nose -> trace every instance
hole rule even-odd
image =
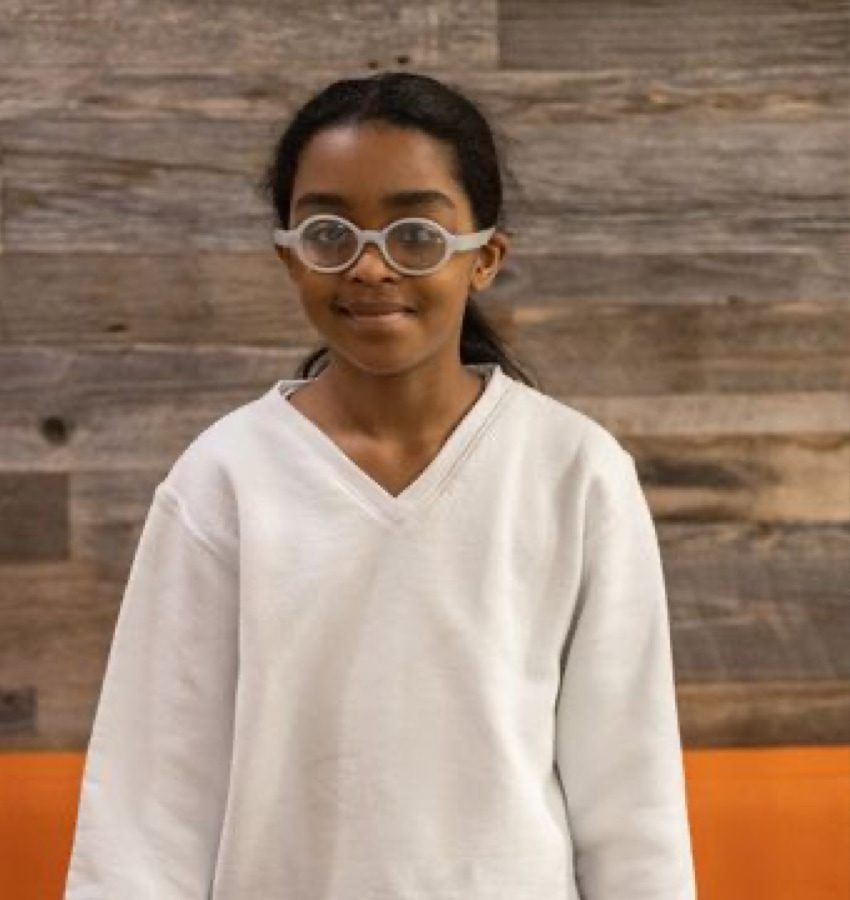
[[[364,280],[373,280],[377,278],[396,277],[400,275],[388,263],[384,257],[379,246],[371,241],[367,241],[364,245],[359,256],[345,271],[346,278],[360,278]]]

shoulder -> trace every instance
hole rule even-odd
[[[549,471],[559,473],[563,493],[581,502],[589,529],[593,530],[595,521],[603,521],[616,515],[635,499],[635,491],[640,489],[635,459],[616,434],[598,420],[562,399],[554,397],[521,382],[516,382],[513,388],[515,399],[514,407],[522,421],[515,433],[522,433],[525,440],[534,447],[534,458]]]
[[[618,437],[598,420],[562,399],[552,396],[522,382],[516,381],[511,388],[515,398],[515,406],[525,418],[526,431],[535,440],[550,445],[559,453],[567,452],[584,473],[598,477],[623,472],[634,466],[634,459]]]
[[[228,411],[212,422],[192,439],[175,460],[157,487],[179,500],[183,512],[199,530],[224,547],[235,547],[238,541],[237,529],[237,471],[249,470],[251,456],[256,450],[259,420],[258,405],[261,398],[256,397]]]

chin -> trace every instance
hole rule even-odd
[[[409,349],[394,350],[386,344],[375,346],[372,352],[361,345],[353,349],[350,344],[336,340],[326,342],[331,360],[336,362],[338,367],[371,375],[387,377],[402,374],[415,368],[421,360],[421,354],[411,353]]]

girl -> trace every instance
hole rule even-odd
[[[470,296],[490,286],[507,254],[499,163],[491,129],[473,102],[434,78],[406,72],[333,82],[299,110],[280,138],[266,178],[278,222],[273,238],[309,319],[327,343],[295,373],[213,423],[190,444],[156,488],[126,585],[89,745],[65,897],[77,900],[692,900],[695,890],[664,580],[655,530],[630,453],[596,421],[536,388],[484,320]]]

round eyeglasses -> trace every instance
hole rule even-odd
[[[380,230],[363,230],[342,217],[331,214],[317,214],[307,218],[294,229],[273,229],[274,243],[279,246],[294,247],[300,259],[310,268],[318,272],[331,273],[342,271],[357,260],[366,241],[374,242],[380,249],[385,260],[401,273],[411,275],[430,274],[443,266],[454,253],[478,248],[484,245],[495,232],[495,227],[473,233],[458,235],[453,234],[431,219],[414,217],[399,219]]]

